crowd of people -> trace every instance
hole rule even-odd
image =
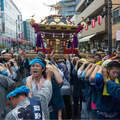
[[[32,59],[27,56],[25,49],[19,48],[19,52],[17,56],[15,56],[13,51],[10,51],[9,54],[1,55],[0,62],[0,90],[1,88],[0,97],[1,95],[0,104],[0,120],[4,119],[7,120],[19,120],[23,119],[46,120],[50,119],[52,120],[59,119],[57,120],[68,119],[80,119],[84,120],[85,119],[95,120],[102,119],[100,120],[107,119],[120,119],[120,48],[118,47],[114,56],[95,54],[89,54],[85,56],[77,55],[56,55],[53,51],[50,55],[46,55],[41,52],[38,52],[37,55],[33,55]]]

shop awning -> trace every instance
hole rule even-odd
[[[95,37],[95,34],[92,34],[92,35],[79,39],[79,42],[83,42],[90,41],[90,37],[91,39],[94,35]]]

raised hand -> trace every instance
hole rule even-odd
[[[105,82],[109,81],[108,80],[108,76],[107,69],[105,68],[102,69],[102,73],[104,81]]]
[[[69,55],[67,54],[65,54],[64,57],[66,60],[69,60]]]
[[[47,80],[51,80],[51,76],[53,75],[53,71],[51,66],[47,66],[46,69]]]

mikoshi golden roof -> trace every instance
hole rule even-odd
[[[77,25],[73,25],[71,21],[70,22],[69,18],[66,18],[60,15],[52,15],[47,17],[39,23],[35,23],[35,22],[32,18],[30,23],[32,26],[33,27],[34,27],[36,33],[41,32],[48,32],[59,33],[63,32],[64,33],[74,33],[76,30],[78,26]]]

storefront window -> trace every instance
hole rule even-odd
[[[113,24],[118,24],[120,21],[120,7],[116,8],[118,9],[113,10],[112,14],[113,18]]]

